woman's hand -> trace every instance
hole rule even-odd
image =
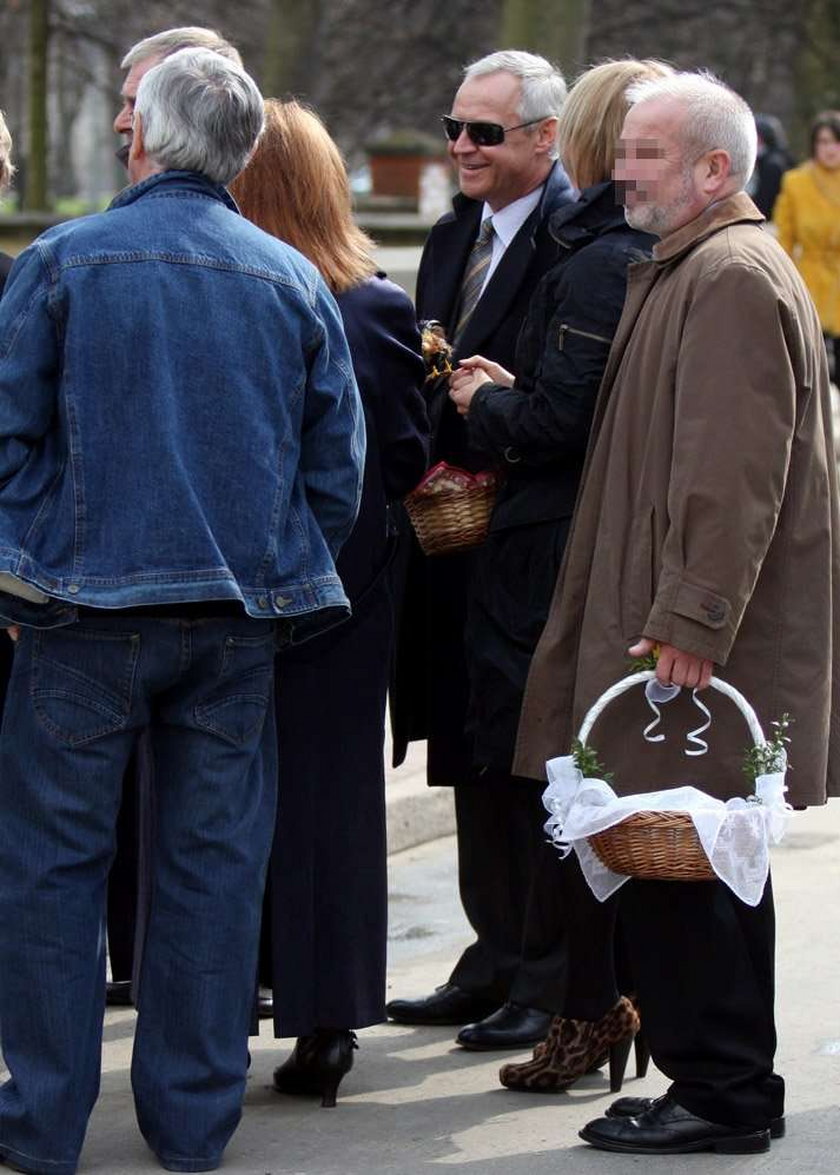
[[[480,370],[484,372],[490,381],[501,386],[513,387],[515,382],[515,376],[500,365],[481,356],[474,356],[460,360],[459,369]]]
[[[494,382],[480,367],[465,367],[461,366],[451,375],[449,381],[450,386],[449,397],[455,404],[460,415],[464,416],[468,415],[470,404],[475,393],[483,384]]]

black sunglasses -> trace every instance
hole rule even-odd
[[[465,121],[449,116],[441,116],[446,136],[452,143],[458,139],[462,131],[466,131],[468,137],[474,145],[484,147],[500,145],[504,140],[506,134],[512,131],[533,125],[544,120],[545,116],[506,128],[497,123],[480,121]]]

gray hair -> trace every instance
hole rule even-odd
[[[757,148],[757,136],[754,116],[749,106],[740,96],[708,71],[676,73],[667,77],[638,83],[628,87],[627,98],[631,106],[659,99],[672,99],[680,103],[686,111],[681,137],[687,154],[696,157],[715,149],[725,150],[730,157],[732,178],[742,184],[746,183],[754,168]]]
[[[215,30],[198,26],[185,26],[166,30],[148,37],[135,44],[126,54],[121,63],[121,69],[127,69],[151,57],[159,57],[163,59],[185,48],[199,48],[213,51],[228,59],[241,68],[243,63],[237,50]]]
[[[256,84],[244,70],[215,52],[204,49],[185,49],[172,54],[145,74],[138,87],[135,110],[142,120],[144,148],[151,160],[166,171],[170,169],[198,171],[217,184],[227,184],[243,169],[262,132],[264,124],[264,102]]]
[[[11,161],[12,140],[2,112],[0,109],[0,196],[7,189],[11,182],[15,169]]]
[[[519,116],[523,122],[537,121],[549,117],[558,117],[566,97],[567,88],[562,73],[545,58],[522,50],[501,50],[488,55],[464,67],[464,79],[469,80],[499,72],[506,72],[519,79],[521,86],[519,106]],[[558,153],[556,149],[551,153],[555,159]]]

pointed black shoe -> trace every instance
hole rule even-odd
[[[552,1013],[511,1002],[507,1002],[483,1020],[465,1026],[456,1037],[456,1043],[469,1050],[515,1049],[538,1043],[546,1037],[553,1018]]]
[[[273,1073],[273,1087],[277,1092],[297,1096],[322,1096],[322,1107],[334,1107],[336,1103],[336,1093],[341,1080],[353,1067],[353,1051],[358,1048],[356,1034],[347,1029],[316,1029],[312,1035],[299,1037],[291,1056]]]
[[[750,1154],[767,1152],[770,1146],[770,1129],[755,1129],[751,1127],[732,1127],[710,1122],[694,1115],[680,1106],[668,1094],[637,1117],[614,1116],[595,1119],[578,1132],[581,1138],[597,1148],[614,1152],[644,1154],[679,1154],[710,1151],[720,1154]]]
[[[642,1097],[623,1097],[612,1103],[605,1112],[605,1116],[611,1118],[622,1118],[637,1117],[653,1108],[662,1098],[657,1099]],[[769,1131],[771,1140],[778,1140],[785,1136],[786,1129],[784,1115],[772,1120],[769,1124]]]
[[[466,991],[449,982],[437,988],[428,996],[415,999],[395,999],[386,1003],[386,1013],[391,1020],[397,1023],[412,1025],[426,1025],[457,1026],[481,1019],[498,1008],[498,1002]]]

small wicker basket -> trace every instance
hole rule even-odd
[[[715,880],[717,876],[708,861],[689,813],[666,811],[644,811],[635,813],[618,824],[589,838],[590,845],[604,866],[616,873],[642,879],[665,880]],[[584,746],[595,721],[609,702],[634,685],[651,680],[656,675],[652,670],[631,675],[605,692],[596,702],[584,718],[578,737]],[[754,710],[743,696],[727,682],[713,677],[709,685],[731,699],[744,717],[756,746],[764,745],[766,740]]]
[[[472,474],[442,462],[430,471],[417,488],[406,497],[404,504],[423,552],[428,556],[447,554],[479,545],[485,540],[496,495],[497,479],[494,473]]]

